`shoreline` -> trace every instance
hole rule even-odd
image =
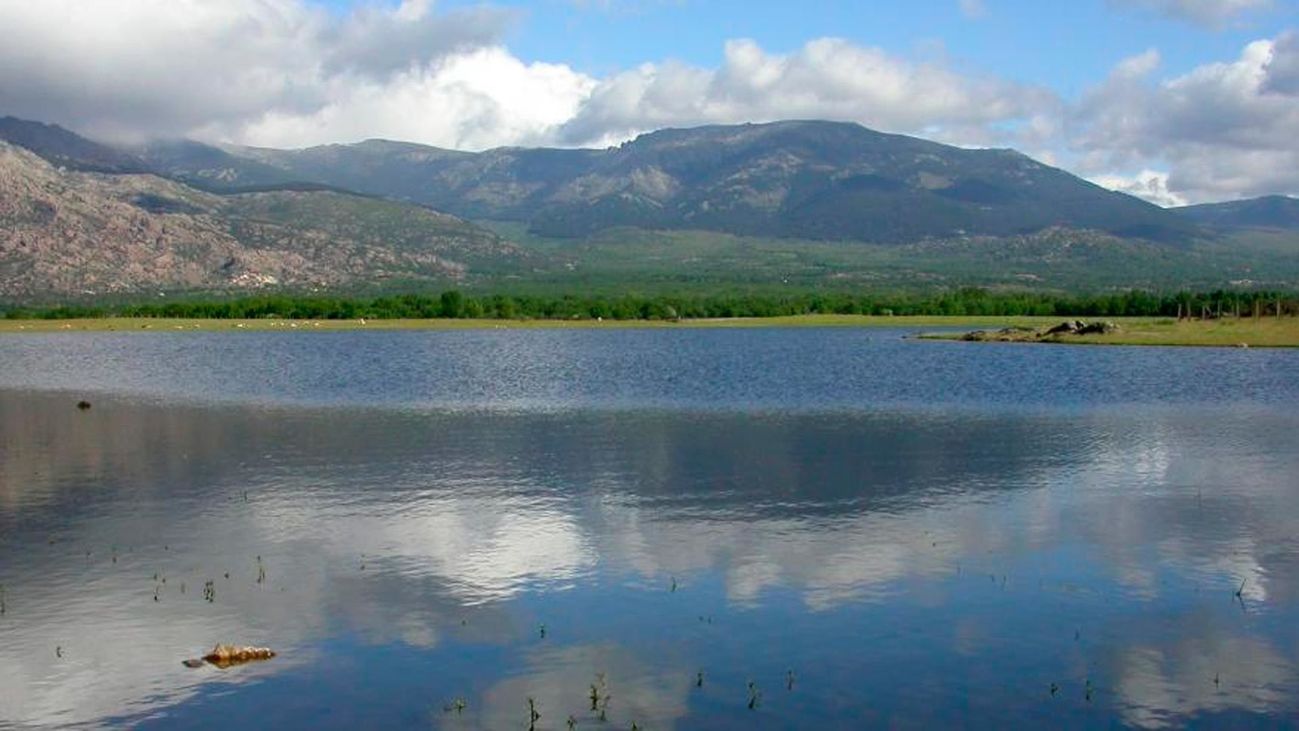
[[[112,332],[158,333],[197,332],[300,332],[518,330],[748,329],[761,328],[852,328],[912,330],[909,339],[958,342],[972,330],[995,331],[1002,328],[1039,329],[1059,324],[1062,317],[801,315],[764,318],[720,318],[673,321],[653,320],[558,320],[426,319],[335,320],[159,318],[100,318],[57,320],[0,320],[0,335]],[[1299,317],[1274,318],[1177,321],[1165,318],[1113,318],[1120,327],[1118,333],[1079,335],[1068,334],[1013,340],[1020,344],[1204,347],[1299,348]],[[999,342],[993,338],[983,344]]]
[[[0,320],[0,334],[71,332],[167,332],[190,331],[223,332],[397,330],[626,329],[713,329],[779,327],[842,327],[911,329],[929,327],[954,328],[993,327],[1009,325],[1036,326],[1057,323],[1056,317],[806,315],[763,318],[715,318],[674,321],[654,320],[544,320],[451,319],[301,320],[278,318],[256,319],[159,318],[95,318],[56,320],[30,319]]]
[[[1114,321],[1121,327],[1115,332],[1080,335],[1067,333],[1051,335],[1028,332],[1012,333],[1001,339],[995,331],[987,339],[973,340],[967,337],[974,333],[923,333],[917,338],[930,341],[967,342],[973,345],[988,344],[1117,346],[1152,347],[1266,348],[1271,349],[1299,348],[1299,317],[1279,318],[1203,320],[1140,319]]]

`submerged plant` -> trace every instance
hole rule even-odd
[[[591,712],[598,712],[598,716],[601,721],[607,721],[607,711],[611,696],[608,690],[608,685],[606,677],[604,673],[597,673],[596,678],[596,683],[590,685],[590,690]]]
[[[213,603],[215,599],[215,582],[211,580],[205,581],[204,590],[204,597],[207,602]]]
[[[0,616],[3,616],[6,612],[6,603],[5,588],[3,584],[0,584]]]
[[[755,681],[750,680],[748,683],[748,694],[749,694],[747,706],[749,710],[755,710],[760,704],[762,693]]]
[[[467,707],[467,701],[461,697],[457,697],[444,707],[444,712],[450,713],[454,712],[459,716]]]
[[[536,722],[541,719],[541,715],[537,710],[535,701],[532,697],[528,697],[527,700],[529,708],[529,729],[531,730],[535,729]]]
[[[265,583],[266,579],[266,571],[260,555],[257,555],[256,560],[258,567],[258,577],[256,583],[260,585]]]
[[[702,670],[697,672],[696,680],[695,684],[697,688],[702,688],[704,684],[704,674]]]
[[[792,691],[794,687],[795,683],[795,675],[793,669],[787,671],[787,676],[786,680],[787,690]]]

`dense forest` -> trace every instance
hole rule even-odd
[[[120,317],[231,319],[278,318],[290,319],[425,318],[664,320],[838,314],[913,316],[940,316],[1213,317],[1233,315],[1299,314],[1299,296],[1293,293],[1250,291],[1183,292],[1162,294],[1139,291],[1098,295],[1056,295],[1030,292],[1012,293],[970,288],[926,295],[895,295],[843,294],[628,296],[616,297],[469,295],[453,290],[435,294],[412,294],[366,298],[274,295],[230,299],[188,300],[142,304],[65,306],[37,309],[18,307],[0,310],[8,319],[54,319]]]

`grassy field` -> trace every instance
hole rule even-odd
[[[232,320],[216,319],[108,318],[59,320],[0,320],[0,333],[104,331],[155,332],[193,331],[272,331],[276,330],[319,331],[358,330],[572,329],[813,327],[977,328],[1014,326],[1035,327],[1058,322],[1059,317],[888,317],[845,315],[809,315],[786,317],[683,320],[679,322],[632,320],[621,321],[607,320],[476,320],[472,319],[300,320],[270,319]]]
[[[1168,346],[1237,347],[1299,347],[1299,317],[1274,318],[1265,317],[1257,320],[1250,318],[1179,322],[1171,319],[1143,319],[1120,321],[1121,330],[1112,334],[1060,335],[1033,342],[1100,345]],[[941,333],[923,336],[934,339],[960,339],[960,334]]]
[[[883,317],[840,315],[813,315],[788,317],[687,320],[679,322],[651,321],[429,319],[425,320],[296,320],[274,319],[236,320],[205,319],[115,318],[63,320],[0,320],[0,334],[66,332],[145,332],[214,331],[235,332],[282,331],[312,332],[350,330],[435,330],[725,328],[798,327],[888,327],[904,329],[950,328],[967,330],[1018,327],[1034,328],[1058,324],[1062,317]],[[1103,345],[1257,347],[1299,347],[1299,317],[1175,322],[1170,319],[1132,318],[1117,320],[1122,330],[1108,335],[1057,336],[1040,342]],[[961,332],[928,333],[925,338],[955,340],[961,336]]]

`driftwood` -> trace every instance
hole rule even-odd
[[[194,668],[201,667],[206,663],[223,669],[233,666],[261,660],[268,660],[275,657],[276,653],[268,648],[260,647],[225,645],[219,644],[214,647],[212,651],[200,659],[191,659],[183,661],[184,666]]]

